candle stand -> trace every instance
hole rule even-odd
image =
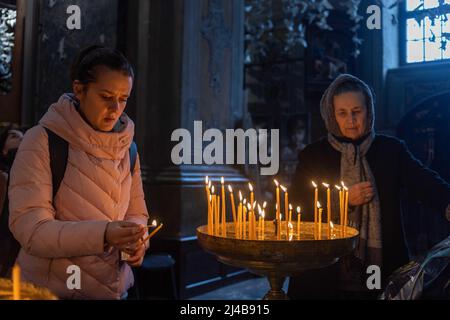
[[[322,268],[336,263],[339,259],[355,250],[358,237],[358,230],[347,226],[344,234],[341,225],[334,225],[331,232],[331,240],[327,235],[327,225],[322,223],[320,239],[317,230],[314,233],[314,222],[300,222],[300,236],[297,232],[297,222],[292,222],[292,231],[287,234],[282,222],[281,234],[278,239],[275,230],[275,224],[270,221],[264,221],[264,237],[258,228],[255,238],[250,238],[248,233],[249,227],[246,228],[247,232],[246,236],[236,237],[234,222],[226,223],[226,234],[220,229],[218,234],[209,234],[206,224],[197,228],[197,239],[202,248],[216,257],[218,261],[234,267],[247,269],[254,274],[266,277],[270,284],[270,289],[262,299],[267,300],[285,300],[289,298],[283,290],[282,286],[287,276],[295,276],[305,270]]]

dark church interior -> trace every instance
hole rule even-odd
[[[0,263],[10,263],[0,269],[0,300],[29,295],[27,284],[52,292],[57,299],[206,300],[317,299],[450,299],[450,47],[450,0],[0,0]],[[125,100],[118,100],[118,109],[123,105],[130,137],[118,129],[98,130],[84,111],[95,84],[112,82],[133,81]],[[89,148],[66,139],[67,171],[62,172],[59,197],[55,188],[54,153],[41,153],[46,136],[57,116],[49,113],[66,104],[79,119],[61,127],[62,133],[73,129],[73,139],[88,137]],[[122,220],[131,224],[116,224],[130,230],[135,222],[151,234],[136,265],[120,259],[119,246],[108,240],[110,226]],[[342,266],[364,267],[365,284],[371,259],[382,262],[380,283],[372,291],[368,282],[363,295],[327,287],[333,283],[343,284]],[[250,150],[258,144],[258,155],[239,158],[239,145],[214,150],[207,159],[208,144],[219,136],[224,144],[229,130],[255,130],[261,135],[245,144]],[[91,52],[110,54],[123,62],[117,68],[108,62],[94,62],[88,83],[73,76],[73,65],[82,50],[95,45]],[[358,131],[358,112],[363,112],[363,133],[353,140],[344,134],[337,105],[345,95],[366,102],[354,112],[349,132]],[[81,267],[81,289],[64,288],[66,281],[59,278],[72,263]],[[260,140],[269,137],[269,158],[279,164],[275,173],[265,174]],[[188,147],[177,156],[189,162],[174,161],[177,128],[191,134]],[[122,209],[100,216],[97,211],[107,211],[115,196]],[[8,151],[7,146],[15,131],[23,140]],[[407,287],[408,278],[421,277],[416,288]],[[355,262],[362,247],[364,252],[362,265]],[[315,199],[311,179],[320,184]],[[21,271],[22,291],[14,286]],[[199,122],[202,127],[199,143],[195,131]],[[334,90],[346,78],[349,86]],[[99,265],[98,275],[89,265]],[[358,202],[358,193],[369,198]],[[244,235],[240,236],[244,213]],[[288,193],[293,207],[289,212]],[[137,149],[132,157],[133,140]],[[112,144],[102,149],[107,140]]]

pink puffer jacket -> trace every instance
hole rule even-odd
[[[147,225],[148,214],[144,198],[139,161],[138,159],[132,176],[130,170],[129,148],[134,134],[134,123],[124,113],[121,118],[122,125],[118,132],[105,133],[94,130],[84,121],[67,95],[63,95],[56,104],[52,105],[38,125],[27,132],[19,149],[12,168],[9,191],[10,205],[10,228],[22,247],[17,261],[21,268],[24,280],[48,288],[59,297],[65,299],[119,299],[134,284],[131,268],[120,260],[119,253],[116,249],[104,252],[104,235],[108,221],[125,220]],[[66,173],[53,202],[52,196],[52,183],[47,134],[44,127],[48,128],[69,142],[69,152]],[[75,265],[81,268],[81,289],[69,290],[67,286],[67,267]]]

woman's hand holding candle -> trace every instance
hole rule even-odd
[[[141,238],[145,235],[146,231],[145,226],[137,224],[133,222],[125,221],[113,221],[108,223],[106,228],[105,235],[105,244],[117,248],[118,250],[126,252],[128,254],[134,254],[139,247],[142,246]]]

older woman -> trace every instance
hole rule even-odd
[[[128,289],[133,285],[133,277],[130,266],[140,266],[149,243],[143,243],[142,238],[145,234],[148,217],[141,180],[139,160],[131,167],[129,150],[134,136],[134,123],[124,112],[132,87],[134,74],[131,65],[120,52],[102,47],[94,46],[81,51],[70,70],[74,94],[63,94],[56,103],[52,105],[37,125],[26,133],[12,168],[9,191],[10,207],[10,229],[22,246],[17,260],[26,281],[48,288],[62,299],[119,299],[125,297]],[[54,197],[53,192],[51,162],[52,155],[49,151],[49,134],[55,134],[68,143],[68,158],[64,176]],[[66,283],[74,269],[73,265],[80,269],[80,286],[72,287]],[[121,260],[119,251],[127,253],[131,257],[126,261]]]
[[[450,185],[435,172],[423,166],[408,150],[405,143],[393,137],[375,134],[374,127],[374,105],[371,91],[365,83],[353,76],[345,74],[338,77],[329,87],[324,94],[321,101],[321,114],[328,131],[328,136],[306,147],[299,155],[299,164],[292,182],[292,198],[302,205],[308,215],[314,211],[313,207],[311,181],[326,182],[334,185],[344,181],[349,188],[349,223],[360,231],[360,236],[357,248],[353,255],[344,258],[336,265],[319,270],[309,271],[297,278],[292,278],[290,282],[289,295],[293,298],[374,298],[379,292],[369,291],[366,285],[366,266],[375,265],[380,267],[383,279],[409,260],[402,227],[400,198],[401,190],[405,189],[412,197],[448,216],[450,209]],[[333,196],[333,212],[337,213],[337,197]],[[321,199],[324,204],[326,199]]]

